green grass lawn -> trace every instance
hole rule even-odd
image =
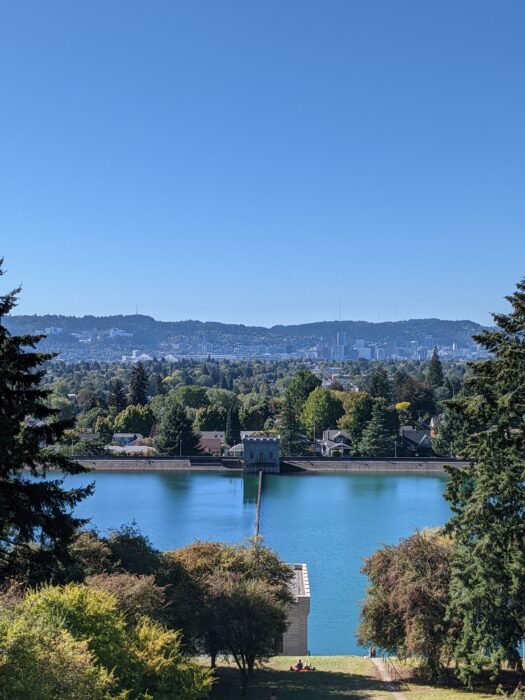
[[[249,686],[245,697],[249,700],[268,700],[272,689],[276,689],[278,700],[316,700],[326,698],[342,700],[349,698],[356,700],[390,700],[391,694],[385,691],[383,685],[376,675],[374,667],[368,659],[350,656],[318,657],[308,657],[308,661],[316,667],[316,671],[309,673],[297,673],[289,671],[289,666],[297,662],[297,658],[281,657],[273,657],[264,670],[259,670]],[[212,700],[237,700],[241,698],[239,674],[234,664],[227,665],[221,664],[219,670],[219,679],[211,694]]]
[[[355,656],[321,656],[307,658],[318,669],[311,673],[297,673],[289,671],[290,665],[296,663],[297,659],[286,657],[273,657],[263,670],[256,671],[256,677],[251,680],[246,696],[247,700],[268,700],[272,689],[276,689],[278,700],[344,700],[349,697],[358,700],[392,700],[393,696],[385,687],[377,675],[374,665],[369,659]],[[459,689],[434,688],[411,680],[407,688],[402,688],[407,700],[495,700],[495,695],[468,691]],[[211,700],[242,700],[238,671],[234,663],[220,662],[218,670],[218,678],[211,695]]]

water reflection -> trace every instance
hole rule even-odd
[[[248,504],[257,504],[258,488],[258,476],[253,474],[246,474],[242,476],[243,488],[243,503]],[[263,489],[264,487],[264,480],[263,482]]]

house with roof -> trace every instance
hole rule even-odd
[[[224,442],[225,435],[224,431],[200,431],[199,448],[203,451],[215,456],[220,456],[222,453],[222,446]]]
[[[427,430],[413,428],[412,426],[402,426],[399,431],[399,434],[402,440],[403,445],[407,451],[415,456],[424,456],[432,450],[432,442],[429,431]]]
[[[135,441],[143,440],[143,435],[136,433],[114,433],[113,436],[112,441],[120,445],[129,445],[134,443],[139,444]]]
[[[320,452],[322,456],[332,457],[335,456],[348,456],[352,454],[352,449],[348,434],[342,430],[324,430],[322,440],[319,441]]]

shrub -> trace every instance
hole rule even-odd
[[[27,609],[24,614],[3,612],[0,616],[0,700],[56,700],[57,698],[81,700],[105,700],[110,697],[117,697],[109,693],[115,685],[111,673],[97,665],[94,656],[88,647],[87,641],[76,641],[70,633],[59,627],[57,619],[46,619],[40,616],[27,614]]]

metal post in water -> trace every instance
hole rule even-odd
[[[255,532],[255,537],[259,537],[260,521],[260,510],[261,504],[262,486],[263,472],[261,469],[259,472],[258,492],[257,499],[256,511]]]

